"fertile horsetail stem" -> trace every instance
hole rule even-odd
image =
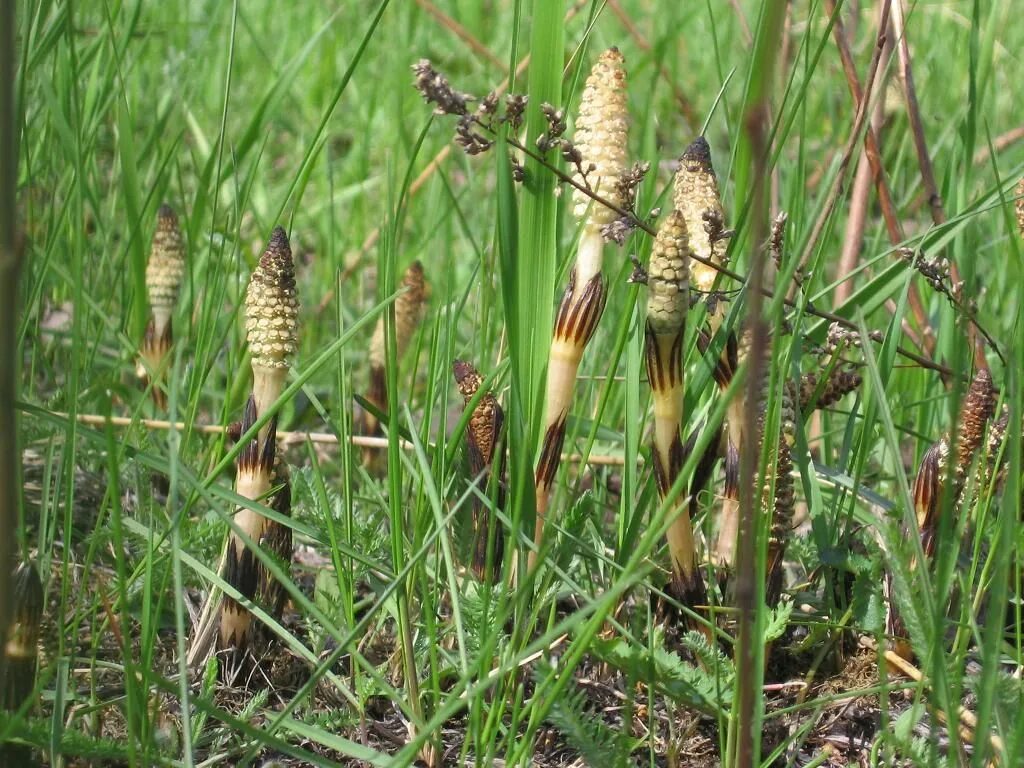
[[[579,366],[585,348],[595,330],[604,309],[606,289],[602,269],[604,238],[601,229],[618,217],[616,213],[577,190],[575,197],[575,212],[582,229],[575,263],[557,313],[548,362],[545,419],[543,441],[535,475],[536,513],[535,541],[539,544],[542,537],[550,493],[560,461],[560,455]],[[574,141],[581,158],[577,180],[605,199],[616,204],[621,202],[619,180],[626,171],[627,112],[624,60],[618,49],[612,48],[602,54],[588,77],[581,100]],[[530,566],[536,555],[531,551]]]
[[[160,383],[164,362],[173,342],[172,316],[176,305],[185,268],[185,249],[176,214],[170,206],[164,204],[158,209],[157,224],[146,269],[146,283],[151,315],[140,350],[140,358],[137,374],[141,380],[148,381],[152,376],[152,392],[154,400],[160,408],[165,406],[165,399]]]
[[[493,394],[488,392],[479,399],[470,416],[466,434],[470,470],[480,492],[485,492],[492,475],[497,470],[498,491],[496,505],[499,510],[503,505],[504,452],[501,441],[504,416],[502,408]],[[496,518],[478,496],[473,496],[473,543],[472,566],[477,577],[484,581],[495,581],[500,571],[504,542],[502,529]],[[469,362],[457,360],[453,364],[453,371],[457,386],[468,408],[483,383],[483,378]],[[488,546],[492,546],[491,569],[488,570]]]
[[[701,135],[689,145],[680,158],[680,167],[675,176],[673,206],[683,214],[690,240],[690,246],[696,258],[691,265],[691,281],[695,289],[705,294],[711,291],[717,276],[717,270],[703,262],[710,262],[718,266],[724,265],[727,246],[727,239],[722,229],[724,214],[708,142]],[[712,312],[712,332],[716,331],[724,316],[724,312]]]
[[[403,292],[397,296],[394,303],[396,360],[400,360],[408,347],[421,320],[429,293],[429,287],[425,280],[422,264],[415,260],[406,270],[402,279]],[[387,406],[386,346],[385,341],[385,321],[382,315],[376,325],[369,352],[369,384],[365,399],[379,411],[384,412]],[[379,421],[375,415],[367,411],[364,416],[363,427],[366,434],[373,435],[379,433]],[[370,463],[374,454],[368,450],[364,454],[365,463]]]
[[[727,234],[724,230],[724,213],[708,142],[701,136],[694,140],[682,154],[674,185],[674,205],[683,214],[690,240],[690,247],[695,258],[691,264],[691,285],[701,296],[710,294],[717,278],[717,266],[724,266],[727,247]],[[739,454],[743,439],[744,410],[742,398],[738,392],[728,406],[725,421],[723,447],[725,462],[725,488],[723,505],[718,517],[718,528],[713,548],[714,561],[726,570],[731,567],[735,552],[739,507]],[[723,392],[729,385],[739,363],[734,335],[730,334],[717,366],[716,381]],[[725,304],[716,298],[708,303],[709,341],[719,329],[725,317]]]
[[[297,311],[294,265],[287,236],[282,227],[274,230],[250,282],[246,297],[246,329],[252,359],[253,391],[247,403],[239,434],[245,434],[279,400],[297,343]],[[266,503],[282,515],[290,515],[290,488],[285,467],[276,462],[276,414],[246,444],[238,455],[235,489],[241,497]],[[283,605],[283,588],[240,536],[233,530],[227,544],[222,577],[246,599],[256,602],[274,618],[278,618]],[[246,506],[235,511],[235,525],[258,546],[277,558],[286,572],[291,558],[291,530]],[[233,597],[225,596],[221,608],[218,648],[239,651],[246,649],[252,640],[255,629],[251,613]],[[271,500],[267,498],[275,484],[282,486]]]
[[[683,419],[683,377],[682,352],[688,303],[690,254],[685,218],[679,210],[673,210],[660,227],[652,248],[647,278],[646,365],[653,399],[655,472],[660,496],[664,500],[669,494],[682,467],[684,453],[679,430]],[[676,499],[669,511],[671,522],[666,532],[672,564],[671,593],[684,605],[694,609],[707,603],[706,591],[698,565],[693,526],[685,499]]]

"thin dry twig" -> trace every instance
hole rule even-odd
[[[855,142],[874,89],[878,84],[876,78],[881,57],[884,52],[888,19],[891,5],[888,1],[881,10],[875,54],[869,71],[867,91],[861,86],[842,20],[836,12],[834,0],[828,0],[827,7],[830,14],[834,16],[833,33],[851,94],[858,106],[859,126],[850,138]],[[903,241],[903,233],[887,181],[881,159],[877,136],[869,125],[864,137],[864,150],[870,164],[880,205],[890,241],[895,245]],[[934,355],[935,339],[916,285],[912,284],[908,298],[911,310],[922,332],[921,347],[930,358]],[[844,170],[849,158],[844,155],[844,161],[832,191],[839,195]],[[805,263],[809,258],[817,236],[809,242],[800,263]],[[827,220],[824,212],[820,220],[823,229]]]
[[[993,139],[990,146],[987,145],[978,149],[974,154],[973,161],[974,165],[980,165],[988,161],[993,152],[999,153],[1004,151],[1023,139],[1024,139],[1024,126],[1018,126],[999,135]]]
[[[885,650],[883,656],[888,666],[899,673],[920,684],[927,684],[923,674],[917,667],[891,650]],[[979,723],[973,712],[961,705],[958,709],[957,717],[961,727],[960,734],[973,744]],[[1002,738],[995,732],[988,734],[989,742],[997,756],[1005,752],[1005,745]],[[873,639],[868,637],[863,637],[860,641],[861,646],[877,652],[877,645]],[[947,713],[940,709],[934,708],[935,715],[942,723],[948,723],[949,719]]]
[[[190,424],[185,422],[153,419],[137,419],[125,417],[78,413],[74,418],[79,423],[95,426],[140,427],[150,430],[192,431],[202,434],[225,434],[231,429],[220,425]],[[343,442],[336,434],[323,432],[291,431],[278,430],[276,434],[277,440],[284,445],[308,443],[323,445],[338,445]],[[590,454],[585,457],[578,453],[562,453],[561,462],[605,466],[624,466],[627,462],[623,456],[607,454]],[[384,450],[389,446],[389,438],[360,435],[351,435],[345,442],[356,447]],[[399,445],[402,450],[410,451],[415,449],[414,443],[400,439]],[[71,414],[53,411],[47,413],[56,418],[71,419]],[[644,463],[642,457],[637,457],[638,464]],[[427,445],[427,449],[434,449],[433,445]]]
[[[895,34],[900,78],[902,83],[910,126],[923,185],[927,196],[933,222],[937,226],[944,224],[947,220],[942,199],[937,187],[917,98],[908,43],[906,37],[905,19],[902,0],[897,0],[893,5],[892,20]],[[969,323],[967,328],[968,338],[974,349],[976,365],[983,368],[988,366],[985,351],[984,343],[978,334],[979,328],[973,318],[968,316]],[[955,263],[950,262],[950,278],[955,283],[960,283],[960,275]]]
[[[849,275],[853,273],[860,256],[868,213],[870,206],[870,193],[873,183],[873,175],[870,158],[865,146],[861,151],[850,195],[848,219],[837,273],[837,277]],[[884,100],[876,99],[872,110],[870,129],[879,137],[884,117]],[[836,305],[842,305],[848,300],[853,291],[853,281],[845,280],[837,286],[835,294]],[[877,76],[881,81],[874,84],[873,89],[877,91],[884,87],[887,67],[883,65],[878,68]],[[888,61],[891,44],[887,39],[884,60]]]
[[[416,0],[417,4],[427,13],[434,17],[440,25],[447,29],[470,48],[473,52],[493,65],[500,71],[507,72],[507,65],[477,38],[473,35],[460,23],[442,11],[438,7],[428,0]]]

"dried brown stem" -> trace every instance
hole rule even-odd
[[[474,52],[502,72],[507,71],[507,64],[498,57],[484,44],[457,21],[442,11],[429,0],[416,0],[417,4],[426,12],[435,18],[441,26],[447,29],[456,37],[465,43]]]
[[[866,90],[862,89],[842,22],[838,14],[834,14],[835,0],[827,0],[827,8],[835,17],[833,32],[851,94],[857,106],[857,116],[839,173],[833,186],[832,193],[837,198],[841,188],[845,169],[862,128],[866,111],[876,84],[880,61],[886,47],[886,34],[891,6],[891,0],[886,0],[880,13],[878,37],[867,80],[868,86]],[[864,150],[871,168],[880,205],[890,242],[895,245],[903,241],[903,233],[882,164],[878,139],[870,124],[864,134]],[[934,357],[935,337],[917,287],[912,283],[908,297],[909,305],[922,334],[921,341],[923,349],[929,357]],[[821,231],[816,230],[800,262],[805,263],[812,253],[812,248],[828,220],[824,211],[819,220]],[[830,213],[836,199],[825,209]]]
[[[917,98],[908,43],[906,38],[905,19],[902,0],[895,0],[892,13],[899,66],[899,71],[904,93],[910,127],[923,185],[927,196],[933,222],[937,226],[944,224],[947,218],[935,178]],[[983,368],[988,367],[984,343],[978,334],[978,327],[973,318],[968,317],[968,338],[974,348],[975,362],[978,367]],[[950,262],[950,278],[955,283],[959,282],[960,278],[956,263]]]
[[[152,419],[142,419],[94,414],[75,414],[75,420],[88,425],[101,426],[141,427],[153,430],[193,431],[205,434],[220,434],[232,432],[232,428],[219,425],[207,425]],[[306,442],[322,445],[338,445],[341,441],[334,433],[277,430],[276,434],[278,441],[283,445]],[[577,453],[564,453],[560,459],[564,463],[585,463],[597,466],[622,466],[627,463],[623,456],[613,455],[591,454],[585,457]],[[358,435],[351,435],[346,442],[354,446],[385,450],[389,445],[389,438]],[[398,446],[403,450],[414,450],[416,446],[402,439]],[[65,419],[71,418],[69,414],[61,412],[49,412],[52,416]],[[638,457],[637,462],[642,464],[642,457]]]

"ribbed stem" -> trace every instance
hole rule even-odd
[[[574,269],[559,308],[549,355],[546,398],[545,431],[535,475],[536,512],[535,543],[541,544],[550,494],[559,465],[566,427],[566,421],[573,397],[577,375],[583,353],[599,322],[605,303],[605,287],[603,275],[598,271],[584,284],[578,283]],[[529,561],[530,568],[535,564],[536,554],[531,551]]]

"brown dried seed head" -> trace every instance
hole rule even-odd
[[[675,177],[674,192],[674,206],[683,213],[690,236],[690,244],[695,257],[719,264],[723,263],[727,242],[721,239],[712,242],[704,224],[708,215],[724,222],[724,215],[717,182],[712,165],[709,145],[703,137],[698,137],[685,151],[680,159],[680,167]],[[717,275],[715,269],[696,261],[690,269],[694,285],[701,291],[710,291]]]
[[[862,377],[854,371],[846,368],[836,368],[831,372],[818,397],[812,402],[819,383],[818,373],[810,372],[803,375],[800,382],[800,404],[801,410],[805,411],[816,408],[825,408],[834,404],[847,394],[857,389],[862,382]]]
[[[246,326],[253,366],[271,369],[289,367],[288,356],[294,353],[297,347],[297,323],[298,303],[296,295],[294,266],[290,247],[286,233],[282,227],[277,227],[273,231],[269,242],[251,278],[246,297]]]
[[[488,392],[480,400],[472,413],[468,427],[473,440],[485,464],[490,464],[493,459],[495,443],[498,437],[496,431],[500,426],[500,407],[494,395]],[[457,360],[453,363],[453,371],[458,388],[467,406],[483,384],[483,378],[475,368],[468,362]]]
[[[421,319],[426,302],[429,296],[429,287],[425,280],[422,264],[415,260],[407,269],[402,280],[402,286],[405,290],[395,298],[395,336],[397,357],[401,357],[413,335]],[[382,369],[386,361],[385,344],[385,327],[382,315],[376,326],[370,349],[370,367]]]
[[[626,74],[624,68],[624,58],[617,48],[611,48],[601,55],[587,80],[581,100],[575,129],[574,142],[582,157],[582,169],[588,173],[585,179],[577,174],[575,180],[591,189],[608,201],[620,206],[623,202],[617,181],[626,172],[627,111]],[[617,219],[618,214],[596,202],[579,190],[574,190],[575,215],[582,220],[589,210],[588,226],[598,229]]]
[[[972,382],[963,402],[959,421],[957,467],[959,472],[965,471],[973,456],[983,441],[987,424],[995,412],[996,395],[990,372],[983,367],[977,374]]]
[[[648,292],[647,309],[648,323],[655,334],[671,334],[677,332],[684,326],[688,305],[690,250],[687,228],[683,214],[678,210],[673,210],[659,228],[652,250],[648,271]]]
[[[163,326],[172,313],[177,300],[185,266],[185,255],[183,241],[176,214],[168,205],[164,204],[158,209],[157,226],[153,237],[150,254],[146,270],[146,285],[151,307],[157,327],[156,331],[158,335],[163,332]]]
[[[1024,177],[1018,183],[1016,190],[1016,193],[1018,197],[1015,204],[1016,214],[1020,234],[1024,237]]]

